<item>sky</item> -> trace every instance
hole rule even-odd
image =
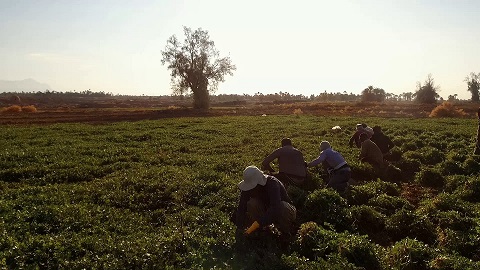
[[[88,89],[126,95],[171,95],[170,72],[161,62],[161,51],[165,48],[168,38],[173,35],[183,41],[183,27],[207,30],[221,56],[229,56],[237,68],[233,76],[225,76],[225,82],[220,84],[216,94],[244,94],[288,92],[292,94],[315,95],[324,92],[344,92],[357,94],[370,85],[381,88],[390,93],[415,92],[417,82],[424,82],[428,74],[432,75],[442,97],[455,94],[464,99],[470,98],[465,79],[471,72],[480,73],[480,0],[298,0],[294,1],[272,0],[244,0],[240,1],[214,0],[0,0],[0,80],[21,80],[29,78],[50,85],[54,91],[82,91]]]

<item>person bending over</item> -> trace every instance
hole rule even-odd
[[[271,162],[278,158],[279,173],[274,176],[281,181],[287,188],[289,184],[293,184],[298,186],[302,185],[305,180],[307,174],[304,157],[301,151],[293,147],[291,140],[288,138],[284,138],[281,142],[281,147],[277,149],[264,159],[262,163],[262,169],[267,171],[273,174],[275,170],[271,167]]]
[[[340,153],[332,149],[330,143],[327,141],[322,141],[320,145],[320,155],[318,158],[307,164],[308,167],[312,167],[321,164],[323,164],[327,171],[329,175],[329,180],[326,187],[331,187],[339,192],[343,192],[347,186],[349,180],[351,176],[351,170],[349,166],[343,157]]]
[[[240,199],[236,213],[236,219],[235,223],[238,230],[243,230],[245,235],[249,235],[256,230],[273,224],[283,235],[287,236],[291,235],[294,220],[296,219],[296,209],[293,205],[283,184],[276,178],[270,175],[266,175],[255,166],[248,166],[243,173],[243,180],[237,185],[241,191]]]

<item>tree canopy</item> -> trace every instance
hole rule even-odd
[[[361,94],[362,100],[363,101],[368,101],[366,102],[373,101],[380,102],[384,101],[386,97],[386,93],[384,89],[379,88],[371,86],[369,86],[363,90]]]
[[[477,102],[479,101],[480,80],[480,73],[477,73],[471,72],[470,75],[465,78],[465,82],[467,82],[468,87],[468,91],[471,92],[472,97],[472,101]]]
[[[439,90],[439,86],[435,86],[434,81],[434,80],[431,74],[429,74],[423,85],[419,82],[417,82],[417,90],[414,94],[415,101],[419,102],[420,103],[436,103],[436,100],[440,97],[438,93],[436,92]]]
[[[220,57],[219,52],[216,48],[207,31],[200,28],[194,31],[188,27],[184,27],[185,40],[181,43],[174,34],[167,40],[167,44],[162,53],[162,64],[168,64],[168,67],[171,71],[171,82],[174,93],[183,95],[189,91],[193,92],[194,108],[203,109],[209,108],[209,94],[216,90],[219,82],[224,82],[224,75],[233,75],[233,71],[237,69],[232,63],[230,57]]]

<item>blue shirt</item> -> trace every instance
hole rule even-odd
[[[326,162],[330,168],[335,169],[336,169],[346,164],[347,164],[345,160],[342,155],[338,152],[333,150],[332,148],[329,148],[321,152],[319,157],[308,164],[307,166],[310,167],[316,166],[326,161]]]

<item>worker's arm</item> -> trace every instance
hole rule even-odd
[[[326,151],[322,151],[319,157],[316,159],[307,164],[307,167],[312,167],[316,166],[320,164],[324,161],[325,161],[326,157]]]
[[[262,165],[262,170],[265,170],[270,172],[274,172],[275,170],[272,168],[270,163],[276,159],[280,156],[280,151],[281,147],[273,152],[263,160]]]

